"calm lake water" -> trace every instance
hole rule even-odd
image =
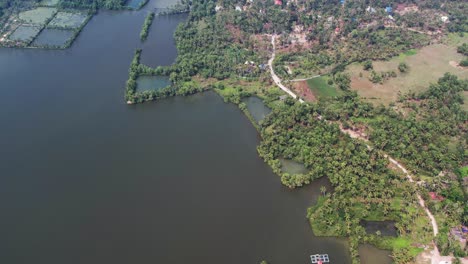
[[[128,68],[136,48],[143,47],[143,58],[149,65],[170,64],[176,55],[171,38],[174,27],[185,17],[155,18],[147,43],[140,44],[139,33],[146,15],[158,2],[154,1],[138,12],[101,12],[93,17],[69,50],[0,49],[0,88],[1,92],[0,121],[2,125],[0,141],[0,211],[0,263],[96,264],[161,263],[233,263],[257,263],[264,258],[271,263],[298,264],[309,263],[309,254],[328,253],[333,263],[349,263],[348,249],[343,239],[314,237],[305,217],[306,209],[318,198],[320,185],[330,186],[326,179],[320,179],[307,187],[292,191],[282,186],[279,179],[257,155],[256,148],[260,138],[250,122],[236,106],[224,103],[216,94],[210,92],[189,97],[170,98],[159,102],[128,106],[123,99],[125,82],[128,76]]]

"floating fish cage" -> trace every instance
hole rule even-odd
[[[313,264],[320,263],[328,263],[330,262],[328,254],[315,254],[310,256],[311,261]]]

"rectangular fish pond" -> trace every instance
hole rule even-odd
[[[56,8],[44,7],[39,7],[37,8],[19,13],[19,19],[22,21],[27,23],[31,23],[37,25],[43,25],[50,19],[54,16],[57,11],[57,9]]]
[[[309,170],[306,168],[304,164],[300,163],[290,159],[280,158],[279,159],[279,160],[281,164],[281,170],[286,173],[293,174],[307,174]]]
[[[248,111],[252,116],[257,123],[258,123],[264,119],[272,110],[264,104],[264,102],[260,98],[255,96],[251,96],[242,100],[242,101],[246,106]]]
[[[8,38],[8,39],[14,41],[18,41],[27,43],[33,40],[40,31],[42,27],[34,26],[30,26],[20,25]]]
[[[88,17],[88,15],[84,13],[78,12],[64,12],[60,11],[56,15],[48,25],[47,27],[50,28],[69,28],[73,29],[78,28],[84,23],[85,23]]]
[[[151,76],[145,75],[137,78],[136,83],[137,81],[137,87],[136,91],[138,92],[155,90],[159,90],[167,87],[171,85],[171,82],[167,76]]]
[[[37,47],[58,48],[63,48],[70,42],[68,41],[72,41],[76,33],[75,32],[71,30],[53,29],[45,28],[34,41],[31,46]]]
[[[132,9],[136,9],[135,10],[140,8],[149,0],[128,0],[126,4],[126,6]]]
[[[395,222],[393,221],[369,221],[361,220],[360,225],[364,227],[366,231],[367,234],[374,234],[378,231],[380,232],[382,236],[389,236],[396,237],[397,235],[397,230],[395,226]]]

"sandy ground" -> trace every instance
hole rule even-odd
[[[305,101],[312,102],[316,101],[316,97],[315,96],[312,92],[307,83],[307,81],[299,81],[297,82],[292,82],[291,84],[292,88],[297,94],[299,96],[305,100]]]

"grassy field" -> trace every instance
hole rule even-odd
[[[37,8],[19,13],[19,19],[27,23],[37,24],[38,25],[42,25],[46,23],[49,19],[53,17],[57,10],[56,8],[43,7],[39,7]]]
[[[327,83],[328,81],[328,77],[326,76],[322,76],[317,78],[307,80],[307,83],[309,87],[315,96],[320,98],[324,98],[338,96],[341,92],[333,86],[332,86]]]
[[[463,55],[456,52],[456,45],[437,44],[425,47],[419,50],[411,50],[388,61],[377,61],[373,62],[374,70],[378,72],[387,71],[395,71],[398,76],[385,81],[383,84],[375,84],[368,80],[371,71],[364,71],[362,64],[353,64],[348,67],[346,71],[352,76],[351,89],[355,90],[363,97],[376,104],[382,103],[387,105],[397,99],[399,93],[405,94],[410,91],[418,92],[427,89],[430,83],[436,82],[444,73],[449,72],[463,78],[468,78],[468,68],[457,67],[457,63],[463,59]],[[398,63],[404,62],[410,67],[409,72],[405,73],[398,72]]]
[[[71,29],[80,27],[86,20],[88,16],[88,15],[82,13],[76,12],[77,13],[69,12],[58,12],[56,16],[54,18],[48,25],[49,28],[71,28]]]

